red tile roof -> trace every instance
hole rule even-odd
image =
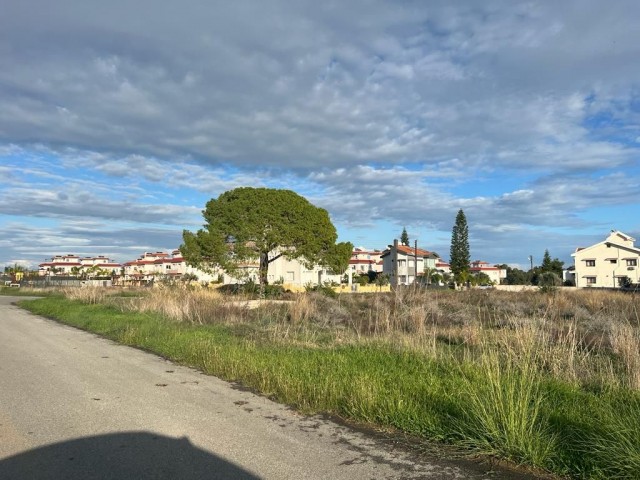
[[[405,245],[397,245],[398,252],[406,255],[413,256],[417,254],[420,257],[429,257],[434,255],[432,252],[418,248],[418,249]],[[393,246],[389,246],[389,248],[384,251],[381,256],[383,257],[389,255]]]

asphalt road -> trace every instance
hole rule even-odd
[[[16,298],[0,296],[0,479],[46,479],[91,480],[258,478],[279,479],[482,479],[531,478],[464,461],[431,460],[384,439],[343,426],[323,418],[303,416],[281,405],[189,368],[178,366],[161,358],[31,314],[10,304]]]

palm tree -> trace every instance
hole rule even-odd
[[[424,275],[426,279],[426,283],[427,285],[431,284],[432,276],[437,273],[437,269],[430,267],[425,267],[424,270]]]

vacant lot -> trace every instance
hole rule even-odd
[[[204,290],[166,288],[120,296],[109,295],[105,290],[80,289],[65,291],[65,295],[24,303],[29,309],[132,345],[137,345],[249,387],[309,413],[322,411],[429,439],[454,444],[474,452],[488,454],[555,473],[580,478],[637,478],[640,465],[640,335],[637,296],[630,294],[599,291],[556,292],[434,291],[428,292],[405,290],[387,294],[325,296],[318,292],[293,296],[289,302],[264,302],[257,308],[245,308],[241,298]]]

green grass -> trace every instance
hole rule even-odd
[[[543,416],[545,397],[541,373],[537,367],[536,351],[531,349],[525,353],[528,358],[517,358],[514,352],[487,349],[481,353],[479,366],[471,371],[474,377],[466,376],[467,405],[462,418],[456,420],[462,436],[470,447],[521,462],[537,466],[545,466],[556,448],[557,436],[553,434]]]
[[[592,392],[548,378],[537,367],[536,351],[529,351],[530,358],[515,357],[510,351],[484,350],[476,362],[460,361],[457,355],[444,355],[436,360],[419,352],[372,341],[341,346],[329,344],[310,347],[246,335],[247,328],[220,324],[192,325],[169,321],[154,313],[124,313],[116,307],[99,304],[89,305],[59,297],[50,297],[19,303],[31,311],[98,334],[122,343],[139,347],[230,381],[235,381],[306,413],[325,412],[384,428],[392,428],[429,440],[438,440],[575,478],[637,478],[640,470],[640,398],[636,392],[611,389]]]

